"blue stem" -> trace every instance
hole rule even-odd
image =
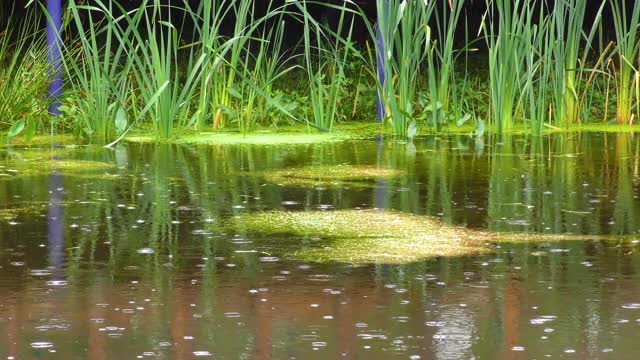
[[[51,101],[49,108],[50,115],[58,115],[60,112],[59,107],[60,105],[59,100],[62,90],[61,52],[60,39],[62,24],[62,0],[47,0],[47,9],[49,17],[49,21],[47,21],[47,34],[48,56],[50,76],[51,81],[48,88],[48,95]]]
[[[376,0],[379,1],[384,1],[384,5],[385,13],[377,14],[376,38],[377,46],[376,58],[377,62],[377,72],[379,83],[379,87],[377,93],[377,121],[382,123],[386,115],[386,111],[383,102],[381,90],[384,89],[386,78],[386,71],[385,66],[389,66],[385,61],[386,51],[381,29],[380,24],[387,24],[389,21],[379,21],[382,19],[388,19],[389,7],[390,7],[389,0]]]
[[[380,27],[378,21],[378,25],[376,27],[377,45],[377,52],[376,56],[377,64],[377,71],[379,82],[379,87],[377,91],[377,101],[376,105],[377,111],[377,118],[378,122],[382,122],[385,116],[385,110],[384,105],[382,99],[381,89],[383,89],[385,84],[384,54],[385,53],[384,44]],[[380,13],[378,16],[382,16]]]

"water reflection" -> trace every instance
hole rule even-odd
[[[54,171],[49,177],[49,190],[48,217],[47,215],[48,223],[48,254],[49,268],[53,270],[54,275],[51,278],[50,284],[55,285],[63,283],[65,278],[64,273],[65,254],[64,225],[63,194],[64,189],[63,182],[63,177],[60,171]]]
[[[503,139],[482,144],[466,137],[414,139],[415,149],[384,139],[317,146],[281,147],[187,147],[163,145],[121,147],[115,154],[92,148],[68,150],[67,158],[114,164],[113,168],[80,172],[37,172],[32,164],[2,157],[0,180],[0,335],[0,356],[109,359],[123,357],[189,359],[194,357],[275,359],[292,358],[397,359],[522,358],[636,358],[640,352],[635,336],[639,328],[640,240],[633,236],[638,233],[639,143],[634,135],[587,135],[546,137],[541,139]],[[495,244],[494,253],[464,257],[442,257],[404,265],[372,265],[356,267],[346,264],[302,263],[287,257],[291,247],[317,246],[323,239],[264,235],[221,226],[230,217],[263,210],[284,209],[290,211],[346,209],[380,207],[441,217],[447,223],[497,230],[586,234],[585,240]],[[293,167],[336,164],[369,165],[403,169],[405,176],[326,186],[278,185],[261,176],[265,171]],[[596,234],[632,234],[614,241],[597,240]],[[47,281],[69,281],[63,287],[51,287]]]

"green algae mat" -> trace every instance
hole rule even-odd
[[[381,178],[392,178],[400,176],[407,172],[391,168],[361,165],[354,165],[338,164],[340,165],[295,167],[245,174],[247,175],[260,176],[273,183],[284,185],[307,186],[339,186],[343,185],[356,186],[364,185],[369,181]]]

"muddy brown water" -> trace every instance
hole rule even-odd
[[[113,150],[89,147],[51,149],[0,148],[0,359],[546,359],[640,359],[640,138],[629,134],[581,134],[478,142],[467,137],[422,138],[411,144],[375,140],[304,146],[219,146],[123,145]],[[315,246],[316,238],[251,233],[217,226],[231,216],[265,210],[303,211],[382,208],[438,217],[445,223],[492,231],[584,235],[580,241],[504,242],[493,244],[490,254],[430,258],[407,264],[361,264],[303,261],[290,256],[291,247]],[[402,169],[402,177],[298,185],[270,183],[262,174],[275,169],[340,164]],[[54,164],[60,158],[66,161],[81,160],[78,166]]]

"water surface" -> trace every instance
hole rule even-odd
[[[127,359],[131,358],[188,359],[196,358],[239,359],[635,359],[640,358],[640,220],[640,138],[632,135],[581,134],[478,142],[467,137],[428,137],[407,145],[387,140],[286,147],[264,146],[219,146],[123,145],[112,151],[96,147],[0,148],[0,359]],[[444,223],[480,230],[580,235],[580,241],[506,242],[491,244],[491,252],[479,255],[429,258],[408,264],[361,264],[303,261],[291,257],[291,247],[319,246],[323,239],[255,233],[220,226],[230,217],[266,210],[302,211],[384,208],[441,218]],[[318,184],[285,184],[272,181],[264,174],[285,168],[333,165],[375,166],[402,170],[403,176]]]

